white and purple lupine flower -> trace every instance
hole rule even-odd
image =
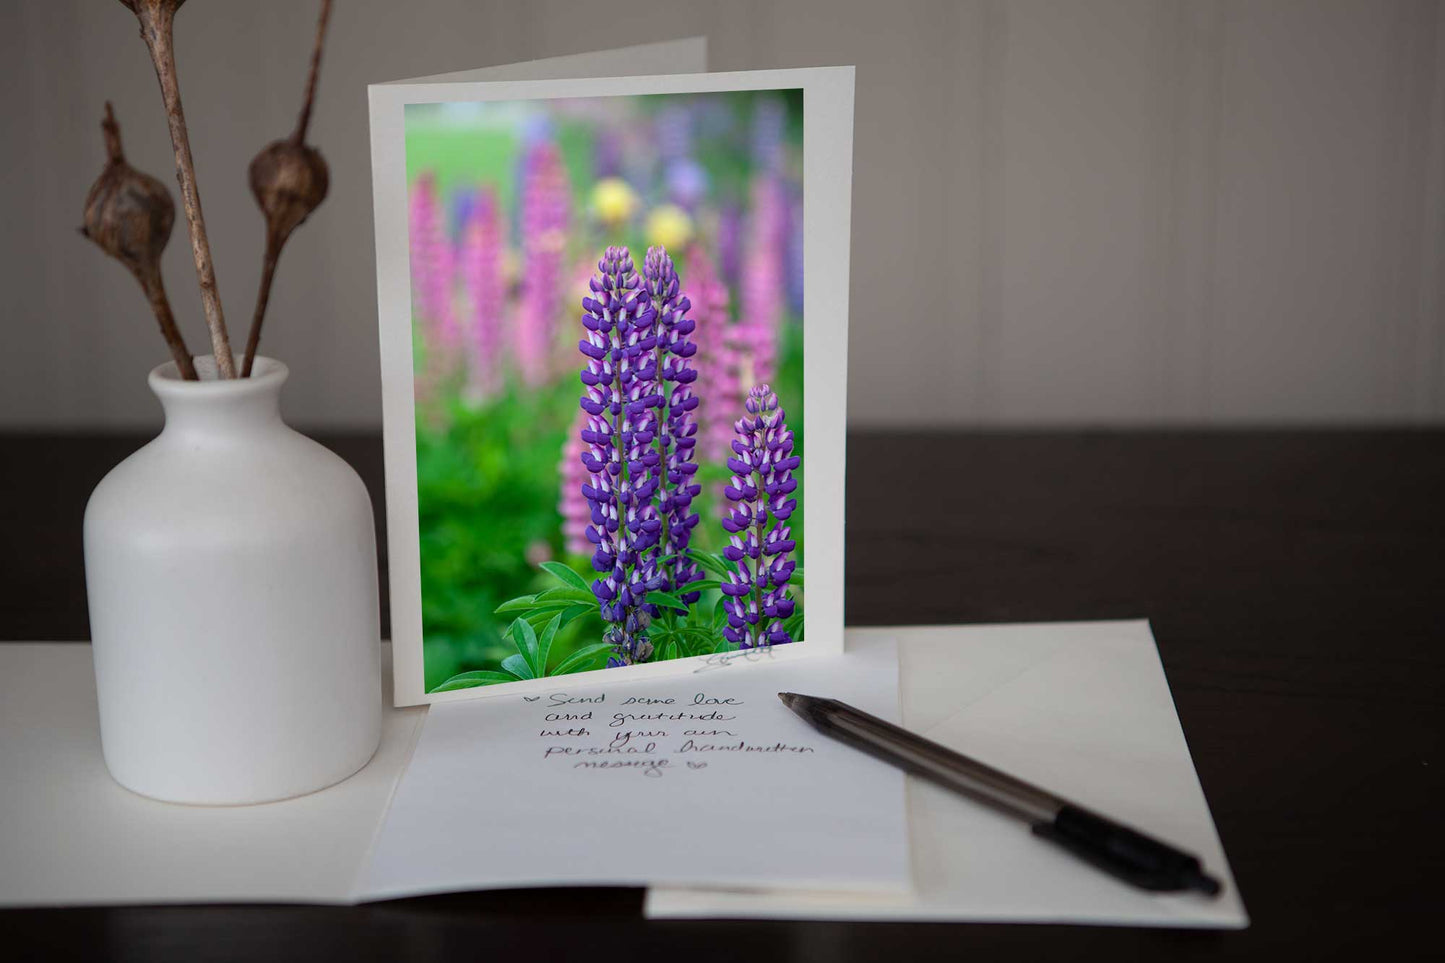
[[[687,592],[685,587],[703,576],[696,563],[684,554],[700,517],[690,508],[701,487],[693,480],[698,468],[695,449],[698,429],[695,413],[700,401],[692,390],[698,374],[690,362],[698,348],[692,337],[697,322],[688,315],[693,304],[682,291],[673,261],[663,246],[649,248],[644,261],[644,285],[653,312],[655,339],[655,384],[659,395],[656,422],[656,445],[663,471],[658,496],[659,513],[663,521],[662,534],[654,556],[663,561],[658,567],[666,579],[666,588],[688,603],[698,600],[700,592]]]
[[[787,587],[796,565],[789,557],[795,546],[788,522],[796,507],[794,471],[800,466],[800,458],[793,454],[793,438],[776,395],[768,385],[760,385],[751,390],[745,404],[746,413],[735,425],[734,455],[726,463],[734,474],[724,493],[730,505],[722,524],[731,539],[723,554],[735,566],[721,587],[728,624],[723,630],[725,638],[743,650],[793,642],[783,625],[796,609]]]
[[[603,639],[613,646],[609,667],[648,661],[653,651],[646,631],[655,609],[646,603],[647,592],[660,589],[667,579],[657,571],[653,549],[659,543],[663,524],[653,500],[660,484],[662,463],[654,444],[657,428],[656,409],[661,397],[656,386],[656,329],[651,302],[626,247],[608,247],[598,265],[599,276],[589,280],[590,295],[582,299],[585,336],[578,345],[587,360],[580,377],[586,389],[579,402],[589,418],[579,437],[588,445],[579,456],[589,476],[580,488],[590,507],[591,521],[585,536],[596,547],[591,563],[600,576],[591,584],[603,618],[610,625]]]
[[[561,290],[571,199],[570,182],[558,147],[549,139],[538,139],[528,148],[524,157],[521,184],[521,219],[523,246],[523,286],[516,324],[516,354],[523,381],[534,387],[546,380],[555,322],[561,307]]]

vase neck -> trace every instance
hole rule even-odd
[[[198,356],[193,360],[201,380],[189,381],[181,379],[173,361],[160,366],[150,372],[149,383],[166,413],[164,434],[192,436],[218,442],[271,429],[282,424],[279,408],[280,390],[288,375],[288,368],[281,362],[261,357],[255,358],[251,377],[218,380],[213,356]]]

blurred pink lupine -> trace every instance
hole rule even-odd
[[[582,440],[582,433],[588,428],[588,414],[579,408],[571,430],[564,445],[559,470],[559,499],[558,510],[561,516],[565,552],[577,555],[591,555],[593,548],[586,535],[588,525],[591,520],[591,508],[582,491],[583,484],[589,481],[589,473],[581,460],[583,451],[588,448]]]
[[[579,303],[581,298],[589,292],[589,283],[596,272],[596,260],[594,255],[583,257],[571,265],[564,274],[563,289],[563,324],[576,323],[576,318],[569,318],[566,313],[567,307],[574,303]],[[577,352],[577,345],[569,339],[558,339],[552,344],[549,365],[551,370],[564,371],[574,366]]]
[[[523,164],[521,191],[521,221],[523,256],[523,288],[515,328],[517,360],[525,383],[534,387],[548,378],[550,348],[554,339],[556,320],[561,309],[560,296],[570,208],[570,182],[558,148],[551,140],[540,140],[528,148]]]
[[[503,276],[503,253],[504,238],[495,195],[491,188],[483,187],[477,194],[462,229],[460,268],[467,296],[469,322],[467,326],[469,389],[474,397],[481,399],[494,394],[500,386],[502,311],[506,295]]]
[[[700,461],[717,462],[723,459],[733,437],[732,413],[740,409],[745,397],[739,377],[740,347],[737,328],[729,312],[730,296],[713,260],[701,245],[695,243],[688,249],[686,262],[690,289],[694,292],[692,313],[697,325],[694,338],[699,348],[692,365],[699,373],[693,388],[700,401],[697,411],[700,425]]]
[[[754,177],[751,193],[751,212],[742,268],[740,325],[742,346],[744,351],[743,388],[748,391],[756,384],[772,382],[776,377],[779,329],[785,304],[783,262],[786,203],[781,182],[775,174],[761,173]]]
[[[717,243],[719,266],[723,280],[729,284],[737,284],[741,271],[741,257],[743,222],[742,213],[735,204],[725,204],[720,211],[717,232]]]
[[[434,175],[429,172],[420,175],[412,186],[410,194],[410,253],[413,296],[422,321],[422,332],[430,354],[444,354],[460,346],[460,331],[453,302],[455,273],[453,251],[447,234]]]

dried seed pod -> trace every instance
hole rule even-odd
[[[279,247],[326,197],[329,185],[329,168],[318,150],[289,138],[271,143],[254,158],[249,169],[251,189],[266,219],[268,240],[274,237]]]
[[[142,285],[180,372],[188,381],[197,379],[192,358],[175,323],[164,289],[160,267],[160,259],[174,224],[175,208],[169,192],[159,180],[134,169],[125,161],[119,131],[111,104],[107,101],[105,118],[102,125],[107,155],[107,164],[87,195],[81,233],[127,267]]]
[[[250,187],[266,221],[266,238],[262,275],[241,371],[242,378],[250,375],[279,255],[289,236],[325,199],[329,185],[329,169],[319,151],[304,143],[315,96],[325,31],[331,8],[331,0],[322,0],[305,96],[296,129],[290,137],[270,143],[252,160],[249,170]]]

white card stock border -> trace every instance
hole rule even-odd
[[[804,641],[772,649],[774,659],[843,652],[843,589],[846,360],[851,196],[854,72],[851,66],[724,73],[552,80],[377,84],[369,87],[386,475],[390,587],[396,706],[542,691],[556,686],[556,679],[540,679],[440,693],[425,692],[419,544],[404,123],[406,104],[802,88],[804,96],[804,344],[805,429],[807,441],[807,507],[804,524],[808,578]],[[717,661],[714,655],[627,667],[628,677],[640,679],[700,670]],[[615,670],[603,669],[574,675],[580,686]]]

